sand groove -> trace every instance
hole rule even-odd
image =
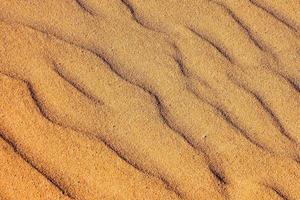
[[[65,189],[61,188],[59,185],[58,186],[52,178],[47,175],[42,171],[35,167],[31,160],[30,160],[20,152],[14,143],[9,140],[5,138],[4,134],[0,134],[1,140],[2,140],[7,143],[10,147],[11,148],[13,149],[14,153],[15,153],[30,166],[33,170],[38,172],[40,174],[49,182],[54,185],[57,189],[59,191],[63,194],[70,199],[75,199],[72,197],[67,193],[66,193]]]
[[[293,27],[293,25],[292,25],[285,20],[286,19],[281,18],[272,11],[268,9],[269,8],[263,6],[256,1],[254,0],[249,0],[251,3],[263,10],[274,17],[275,18],[286,26],[290,29],[291,29],[296,32],[298,32],[297,28]]]

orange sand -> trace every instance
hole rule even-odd
[[[0,200],[100,200],[104,199],[141,200],[164,199],[212,200],[300,200],[300,0],[94,0],[0,0]]]

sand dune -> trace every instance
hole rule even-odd
[[[269,1],[265,0],[115,0],[0,0],[0,200],[23,200],[68,199],[85,200],[108,199],[127,199],[250,200],[254,199],[271,200],[300,200],[300,12],[300,0]]]

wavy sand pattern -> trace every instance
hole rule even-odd
[[[112,199],[137,200],[141,199],[234,200],[300,200],[300,10],[300,0],[294,0],[92,0],[0,0],[0,200],[93,200]]]

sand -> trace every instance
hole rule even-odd
[[[100,200],[104,199],[141,200],[180,199],[197,200],[300,200],[300,0],[292,0],[100,0],[0,0],[0,200]]]

